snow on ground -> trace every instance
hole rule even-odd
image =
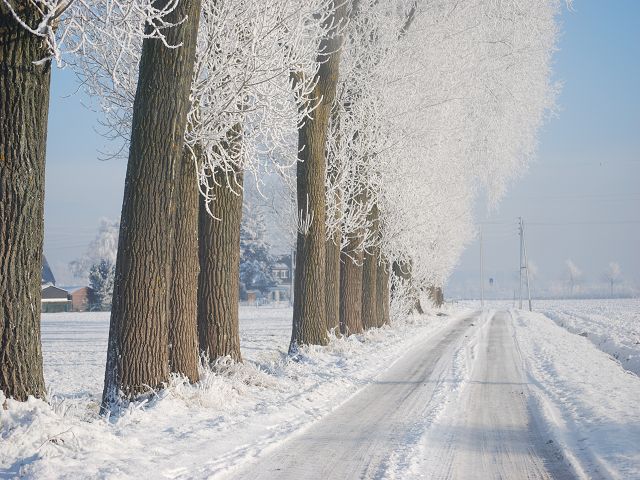
[[[8,401],[8,410],[0,410],[0,478],[146,478],[153,472],[153,478],[207,478],[233,472],[248,461],[273,452],[288,439],[315,424],[359,392],[404,355],[403,363],[410,362],[412,347],[428,347],[455,326],[451,319],[470,315],[469,308],[449,309],[450,317],[423,316],[347,339],[333,339],[328,347],[305,348],[298,362],[287,358],[291,313],[289,308],[245,307],[241,308],[241,339],[245,364],[237,365],[223,362],[213,371],[204,371],[201,383],[193,387],[176,378],[157,397],[130,406],[119,418],[104,419],[98,416],[108,329],[108,314],[44,314],[42,323],[45,379],[50,390],[50,403],[33,400],[25,404]],[[397,466],[379,478],[427,478],[430,471],[470,471],[467,464],[479,461],[472,453],[486,444],[501,458],[495,465],[516,459],[532,467],[531,476],[539,467],[519,455],[526,450],[487,430],[486,425],[507,437],[527,428],[511,431],[511,418],[535,432],[534,450],[543,458],[557,458],[558,466],[543,465],[557,475],[566,460],[578,478],[640,479],[640,409],[640,378],[633,373],[636,364],[639,300],[537,301],[533,306],[545,314],[511,310],[495,316],[491,309],[468,321],[470,330],[441,352],[432,379],[433,391],[423,413],[408,421],[408,427],[422,435],[413,460],[398,460],[392,451],[389,464]],[[511,416],[490,414],[497,409]],[[499,306],[509,310],[511,301]],[[501,442],[514,448],[500,448]]]
[[[536,308],[558,324],[573,333],[581,335],[587,338],[599,349],[619,360],[624,368],[640,376],[640,299],[619,299],[613,300],[605,299],[599,300],[565,301],[549,301],[537,302]]]
[[[640,396],[640,378],[626,370],[612,357],[596,348],[589,339],[569,332],[542,314],[514,311],[515,335],[525,360],[534,397],[531,407],[541,416],[555,441],[581,478],[640,479],[640,411],[637,407]]]
[[[640,299],[635,299],[591,299],[569,300],[533,300],[533,307],[534,311],[540,312],[570,332],[587,338],[599,349],[617,359],[624,368],[640,376]],[[510,309],[515,305],[510,301],[487,301],[486,305],[493,309]],[[479,308],[479,301],[464,301],[459,304],[471,308]]]
[[[203,380],[193,387],[174,377],[169,387],[150,400],[131,405],[119,418],[105,419],[98,416],[108,332],[108,313],[44,314],[42,322],[43,351],[50,404],[33,399],[23,404],[7,400],[8,410],[0,410],[0,478],[145,478],[153,471],[156,478],[205,478],[225,471],[266,449],[273,448],[290,434],[306,427],[340,405],[387,368],[409,348],[447,325],[447,317],[423,316],[346,339],[333,339],[328,348],[303,348],[299,361],[293,361],[285,355],[290,336],[291,309],[243,307],[241,311],[241,336],[244,364],[238,365],[222,362],[215,371],[203,372]]]

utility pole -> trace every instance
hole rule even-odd
[[[481,301],[481,308],[484,309],[484,278],[483,255],[483,242],[482,225],[480,228],[480,279]]]
[[[525,270],[525,275],[528,298],[529,311],[532,311],[532,307],[530,287],[530,283],[528,261],[526,250],[526,244],[524,230],[524,223],[522,217],[519,217],[520,252],[520,258],[519,281],[520,285],[519,304],[519,308],[522,309],[522,294],[523,280],[522,271]]]
[[[526,238],[524,230],[524,223],[521,218],[521,228],[522,236],[523,250],[526,273],[526,284],[527,288],[528,300],[529,311],[532,312],[532,305],[530,287],[530,281],[528,261],[526,245]]]
[[[520,249],[519,272],[519,309],[522,309],[522,293],[523,281],[522,277],[523,263],[523,246],[522,223],[522,218],[518,216],[518,230],[520,238]]]

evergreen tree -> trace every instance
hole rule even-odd
[[[115,272],[115,264],[108,259],[103,259],[90,267],[89,278],[89,284],[92,290],[92,301],[94,308],[103,311],[108,311],[111,309]]]
[[[263,215],[261,211],[257,209],[246,209],[243,218],[241,227],[240,246],[241,257],[240,266],[240,281],[246,289],[257,289],[263,291],[277,284],[270,271],[274,260],[270,252],[270,246],[266,241],[266,227]]]

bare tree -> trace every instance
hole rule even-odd
[[[294,353],[300,344],[326,344],[328,340],[326,317],[326,201],[325,185],[326,165],[326,143],[332,107],[335,95],[339,72],[340,52],[343,39],[342,30],[343,22],[346,17],[347,2],[335,1],[331,14],[325,22],[330,27],[320,44],[320,54],[317,60],[320,65],[314,80],[315,87],[308,101],[319,99],[312,116],[298,129],[298,143],[300,154],[300,161],[297,166],[297,206],[300,227],[297,238],[294,295],[293,328],[289,351]]]
[[[575,288],[582,276],[582,271],[571,259],[567,259],[565,263],[570,289],[570,296],[573,296]]]
[[[379,274],[379,260],[380,251],[378,245],[375,244],[363,252],[363,264],[362,285],[363,289],[362,296],[362,317],[363,325],[365,329],[373,328],[381,326],[382,321],[379,317],[377,301],[377,296],[384,295],[384,291],[377,291],[378,283],[377,277]],[[370,227],[371,233],[377,240],[378,224],[378,210],[375,205],[369,213]]]
[[[610,295],[613,299],[614,284],[620,280],[621,274],[621,270],[620,265],[616,262],[610,262],[606,271],[605,275],[610,285]]]
[[[380,261],[377,271],[376,301],[377,315],[379,326],[387,325],[390,324],[390,271],[391,269],[388,261],[383,257]]]
[[[193,383],[199,379],[198,367],[199,361],[197,323],[197,302],[199,269],[198,246],[198,227],[199,195],[192,155],[188,149],[184,149],[182,157],[176,166],[175,189],[175,198],[173,202],[173,242],[172,263],[170,279],[168,335],[169,347],[169,363],[171,372],[184,375]]]
[[[40,338],[41,289],[40,284],[43,238],[45,159],[51,66],[48,36],[53,31],[56,9],[48,12],[39,9],[36,3],[1,0],[0,6],[0,388],[7,397],[23,401],[31,395],[41,398],[45,395]]]
[[[169,359],[168,346],[169,276],[172,260],[172,204],[174,197],[176,167],[182,157],[187,117],[190,107],[189,96],[195,60],[196,40],[200,16],[200,0],[181,0],[165,18],[173,25],[165,30],[166,43],[180,48],[170,48],[158,38],[144,38],[139,68],[138,83],[133,109],[131,138],[122,212],[113,306],[111,318],[102,407],[104,412],[118,403],[120,391],[127,398],[132,398],[152,388],[158,388],[169,379]],[[147,24],[146,31],[150,34],[155,25]],[[167,5],[168,1],[157,3]]]
[[[362,270],[363,250],[356,245],[348,246],[341,252],[340,291],[340,318],[341,332],[346,335],[361,333],[364,329],[362,311],[362,295],[363,291],[362,284],[363,268]]]
[[[201,201],[199,220],[200,264],[200,273],[198,285],[198,323],[200,351],[213,363],[220,357],[229,356],[237,361],[241,361],[239,329],[240,235],[242,212],[242,172],[235,170],[225,171],[218,167],[209,181],[215,199],[209,207],[203,197]]]

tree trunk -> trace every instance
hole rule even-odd
[[[0,388],[6,397],[22,401],[31,395],[41,398],[45,395],[42,362],[40,327],[41,299],[41,279],[43,236],[45,161],[51,64],[50,60],[38,65],[33,64],[49,55],[44,40],[30,33],[16,22],[4,5],[0,4]],[[18,8],[19,15],[30,25],[35,27],[42,18],[31,5]]]
[[[336,334],[340,333],[340,271],[341,267],[340,250],[340,232],[336,232],[332,239],[328,240],[326,244],[326,307],[327,330],[333,330]]]
[[[413,307],[413,311],[414,311],[419,314],[424,314],[424,311],[421,305],[419,292],[417,290],[414,300]]]
[[[169,45],[182,45],[178,48],[167,48],[160,39],[146,38],[143,43],[138,83],[133,109],[132,132],[122,211],[108,349],[103,398],[103,411],[116,404],[120,390],[129,399],[151,388],[158,388],[167,382],[169,373],[168,336],[169,286],[172,257],[172,206],[176,165],[182,157],[191,82],[194,68],[196,40],[200,14],[200,0],[181,0],[165,20],[176,25],[164,31]]]
[[[377,303],[377,293],[378,248],[372,248],[370,253],[365,252],[363,262],[362,287],[362,319],[364,329],[375,328],[379,326]]]
[[[363,259],[363,268],[362,283],[363,287],[362,298],[362,314],[363,328],[368,329],[381,326],[378,318],[377,301],[377,274],[379,255],[379,249],[377,246],[370,248],[370,252],[365,251]],[[378,209],[374,204],[368,216],[371,223],[370,232],[372,237],[377,243],[379,234],[378,219]]]
[[[377,311],[379,326],[390,324],[390,269],[389,262],[383,258],[381,263],[378,265],[377,276],[377,285],[376,289],[377,293]]]
[[[443,305],[444,301],[442,290],[442,287],[430,286],[428,289],[429,297],[435,307],[439,308]]]
[[[199,362],[197,320],[197,299],[199,266],[198,245],[198,213],[200,196],[197,183],[197,178],[191,153],[185,148],[182,159],[177,168],[174,216],[173,255],[169,305],[169,361],[171,372],[185,375],[193,384],[199,380],[198,366]]]
[[[362,276],[363,270],[362,266],[363,254],[361,250],[357,252],[350,250],[346,252],[341,252],[340,298],[340,318],[341,330],[343,334],[348,335],[362,332],[364,327],[362,320]]]
[[[200,200],[199,229],[199,241],[200,271],[198,291],[198,325],[200,350],[213,363],[220,357],[229,356],[237,361],[241,361],[239,330],[239,297],[240,233],[242,214],[242,190],[243,176],[241,171],[224,171],[216,169],[213,180],[210,184],[215,200],[208,205],[216,219],[207,212],[204,199]]]
[[[339,179],[339,158],[334,155],[327,155],[327,177],[328,185],[333,186],[333,209],[328,207],[328,216],[334,216],[328,220],[333,225],[337,226],[329,237],[326,244],[326,288],[325,292],[326,304],[326,319],[328,331],[333,331],[335,335],[340,335],[340,250],[342,238],[342,232],[340,228],[342,203],[342,192],[335,186]],[[337,129],[339,135],[340,114],[336,108],[331,111],[331,121]]]
[[[393,274],[400,278],[406,283],[411,295],[412,307],[411,312],[416,312],[420,314],[424,314],[420,301],[420,292],[414,287],[412,283],[411,272],[411,263],[404,263],[393,262]]]
[[[297,210],[302,224],[307,224],[308,228],[297,234],[295,287],[292,336],[289,351],[294,354],[299,344],[316,344],[323,345],[327,344],[326,297],[326,204],[325,191],[326,153],[325,149],[331,109],[335,97],[340,59],[340,48],[342,44],[342,34],[334,28],[333,32],[323,39],[320,47],[322,52],[331,52],[321,54],[318,59],[320,66],[316,77],[317,83],[310,98],[320,101],[312,115],[298,131],[298,143],[300,154],[300,161],[297,165]],[[327,22],[341,27],[346,11],[346,2],[340,2]]]
[[[321,105],[314,112],[314,118],[307,121],[299,130],[299,145],[301,161],[297,165],[297,207],[300,220],[308,223],[306,231],[299,231],[297,237],[293,328],[290,351],[294,352],[299,344],[314,344],[325,345],[328,340],[327,333],[325,293],[326,277],[326,239],[325,158],[325,145],[328,122],[328,107]]]

